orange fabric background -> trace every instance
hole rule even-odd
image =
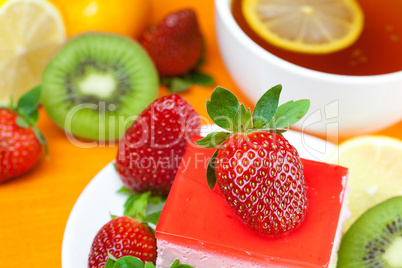
[[[61,267],[61,247],[64,229],[70,212],[76,200],[89,181],[106,165],[114,159],[117,150],[115,146],[107,146],[88,149],[78,148],[68,141],[63,131],[54,125],[42,109],[40,116],[39,127],[47,138],[49,145],[49,158],[44,158],[36,168],[21,178],[0,185],[0,251],[1,267]],[[202,70],[213,75],[219,85],[231,89],[247,107],[251,106],[250,102],[241,94],[227,73],[219,53],[215,37],[213,13],[213,0],[195,0],[191,1],[181,0],[151,0],[152,8],[151,23],[158,21],[168,13],[182,8],[189,7],[196,10],[207,45],[207,63]],[[204,88],[194,86],[189,92],[182,94],[196,109],[201,115],[206,116],[205,102],[210,96],[214,87]],[[375,134],[388,135],[402,139],[402,121],[394,126]],[[161,95],[168,93],[165,89],[161,89]]]

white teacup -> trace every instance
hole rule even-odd
[[[353,76],[330,74],[312,70],[288,62],[266,51],[248,37],[237,24],[231,12],[231,0],[215,0],[215,20],[217,37],[221,54],[228,70],[234,81],[249,99],[255,103],[265,91],[276,84],[283,84],[283,90],[281,96],[281,103],[291,100],[306,99],[311,99],[311,106],[308,115],[294,126],[304,131],[333,137],[338,135],[345,137],[378,131],[402,120],[402,71],[383,75],[363,76]]]

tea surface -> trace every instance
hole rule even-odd
[[[333,53],[325,54],[306,54],[288,51],[274,46],[269,43],[257,35],[248,25],[241,11],[242,0],[233,0],[232,5],[232,12],[235,19],[240,27],[253,41],[266,50],[282,59],[303,67],[327,73],[347,75],[376,75],[402,71],[402,0],[387,0],[383,1],[373,0],[362,0],[358,1],[364,13],[364,27],[360,36],[356,42],[347,48]]]

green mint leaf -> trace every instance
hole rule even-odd
[[[234,117],[237,112],[239,106],[240,106],[239,102],[237,98],[233,93],[226,89],[218,86],[213,92],[211,96],[211,100],[207,100],[207,111],[214,123],[223,128],[230,131],[233,131],[233,121]]]
[[[145,267],[146,268],[155,268],[155,267],[152,263],[148,262],[146,262]]]
[[[236,132],[244,132],[252,128],[252,120],[251,113],[249,109],[246,110],[245,106],[242,104],[241,104],[234,118],[234,127]]]
[[[144,266],[143,262],[139,259],[135,257],[129,256],[125,256],[120,258],[116,261],[114,268],[144,268]]]
[[[269,128],[285,128],[290,126],[294,124],[304,117],[308,111],[310,107],[310,101],[305,99],[301,100],[295,101],[289,101],[279,106],[273,118],[269,124]]]
[[[191,73],[191,77],[192,83],[197,85],[207,87],[207,86],[211,86],[215,84],[213,77],[207,74],[196,71]]]
[[[208,185],[211,190],[213,189],[216,183],[216,181],[215,164],[216,157],[218,153],[218,152],[221,147],[219,147],[214,153],[210,160],[209,160],[207,169],[206,173]]]
[[[170,268],[177,268],[179,264],[179,259],[176,259],[173,263]]]
[[[152,213],[146,216],[144,219],[145,222],[154,224],[156,226],[160,217],[161,213],[161,211],[157,211],[157,212]]]
[[[33,112],[37,111],[41,96],[41,86],[39,85],[34,88],[23,95],[19,100],[17,106],[17,112],[29,118],[30,118],[30,116]],[[36,123],[36,121],[32,121],[32,123]]]
[[[118,190],[117,193],[127,194],[131,194],[130,195],[134,193],[129,189],[124,186]],[[116,166],[116,164],[113,165]]]
[[[139,221],[143,220],[145,215],[145,211],[148,204],[148,200],[150,195],[150,192],[147,192],[143,193],[134,195],[130,195],[124,205],[124,215],[127,216],[131,217]]]
[[[214,132],[207,135],[207,136],[197,141],[196,140],[196,144],[205,148],[213,148],[224,142],[231,134],[227,132]]]
[[[18,116],[16,120],[16,124],[20,127],[22,128],[26,128],[30,127],[30,123],[23,117],[22,116]]]
[[[108,259],[106,263],[104,268],[113,268],[115,263],[117,260],[112,254],[108,252]]]
[[[282,85],[276,85],[267,91],[258,101],[254,109],[253,116],[253,127],[257,129],[261,129],[262,128],[269,123],[275,114],[277,110],[279,101],[279,97],[282,89]]]

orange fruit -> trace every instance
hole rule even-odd
[[[88,31],[100,31],[116,33],[135,38],[138,38],[146,26],[149,15],[149,1],[145,0],[67,0],[48,0],[51,2],[57,7],[62,14],[64,19],[67,33],[68,36],[70,36]]]

